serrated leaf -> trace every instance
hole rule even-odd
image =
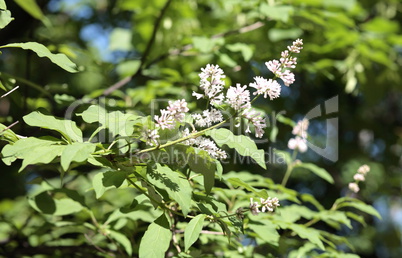
[[[70,142],[82,142],[82,131],[79,129],[74,121],[61,119],[50,115],[45,115],[37,111],[35,111],[23,117],[23,119],[28,125],[58,131],[65,138]]]
[[[139,248],[139,257],[146,258],[164,258],[165,254],[169,247],[172,237],[172,233],[170,230],[170,224],[166,217],[167,215],[163,214],[150,225],[141,240]]]
[[[73,162],[81,162],[86,161],[95,150],[96,149],[96,145],[92,143],[82,143],[74,142],[73,144],[69,145],[68,144],[61,155],[61,165],[64,171],[67,171],[72,161]]]
[[[228,178],[227,181],[229,183],[234,187],[242,187],[251,192],[255,194],[257,197],[264,198],[264,199],[268,198],[268,195],[266,190],[258,190],[248,184],[244,182],[239,178],[231,177],[233,178]]]
[[[137,119],[142,118],[132,114],[125,114],[120,111],[115,111],[109,112],[102,107],[98,105],[92,105],[86,110],[82,113],[77,115],[81,116],[85,122],[90,123],[99,122],[103,127],[108,128],[114,137],[118,135],[123,136],[129,136],[133,133],[135,124]]]
[[[112,238],[122,245],[127,253],[128,254],[131,256],[132,254],[132,245],[129,239],[124,235],[118,232],[111,230],[109,230],[110,237]]]
[[[73,73],[78,72],[76,64],[71,61],[66,55],[60,53],[58,54],[54,54],[50,52],[48,48],[47,48],[43,45],[36,42],[28,42],[24,43],[13,43],[1,46],[0,47],[1,48],[12,47],[25,49],[34,51],[39,57],[46,57],[50,59],[50,61],[67,71]]]
[[[37,19],[41,20],[44,18],[44,14],[42,12],[40,8],[37,4],[35,0],[14,0],[18,5],[33,17]]]
[[[190,221],[185,229],[184,233],[185,251],[187,251],[190,247],[198,238],[200,234],[203,227],[204,219],[205,221],[206,215],[204,214],[199,214]]]
[[[331,175],[324,169],[319,167],[314,164],[310,163],[303,163],[295,165],[295,168],[301,167],[309,170],[318,176],[322,178],[333,185],[334,181]]]
[[[226,145],[230,148],[234,148],[240,155],[245,156],[249,156],[259,164],[262,168],[266,169],[265,158],[265,153],[263,149],[258,149],[256,143],[246,136],[242,135],[234,135],[230,130],[223,128],[218,129],[214,129],[206,132],[205,135],[212,137],[219,147]]]
[[[165,190],[169,195],[169,197],[176,201],[180,206],[184,215],[186,216],[190,210],[191,203],[192,189],[187,179],[180,177],[178,173],[172,170],[168,167],[157,164],[156,169],[153,173],[149,173],[147,176],[150,183],[161,189]]]

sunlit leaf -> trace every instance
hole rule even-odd
[[[220,146],[226,145],[231,148],[234,148],[240,155],[245,156],[249,156],[259,164],[262,168],[266,169],[265,158],[265,153],[263,149],[258,149],[256,143],[246,136],[242,135],[234,135],[230,130],[223,128],[218,129],[214,129],[206,132],[205,134],[212,137],[216,143]]]
[[[204,214],[199,214],[191,220],[185,229],[184,234],[185,251],[187,251],[190,247],[198,238],[200,234],[203,227],[203,223],[205,219],[206,215]]]
[[[91,154],[95,151],[96,147],[96,145],[91,143],[81,143],[75,142],[70,145],[66,146],[66,147],[61,155],[61,164],[64,171],[67,171],[69,166],[70,166],[71,162],[82,162],[88,159]]]
[[[310,163],[301,163],[296,165],[295,164],[295,168],[302,167],[300,168],[304,168],[312,172],[318,176],[322,178],[330,183],[334,183],[334,181],[332,177],[325,169],[321,168],[314,164]]]
[[[172,232],[170,230],[170,224],[167,219],[165,214],[163,214],[151,224],[149,226],[141,240],[139,248],[139,257],[150,258],[158,258],[165,257],[165,252],[168,250],[172,236]]]
[[[33,17],[39,20],[41,20],[44,18],[44,14],[42,12],[40,8],[37,4],[35,0],[14,0],[18,5]]]

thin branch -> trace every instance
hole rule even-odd
[[[201,230],[202,235],[203,234],[218,235],[224,235],[224,233],[222,232],[211,231],[205,230]],[[184,230],[175,230],[175,233],[184,233]]]
[[[15,125],[19,123],[19,121],[16,121],[10,125],[2,130],[1,132],[0,130],[0,134],[1,134],[5,131],[9,129]]]
[[[8,95],[19,88],[19,86],[14,87],[12,90],[11,90],[1,96],[0,98],[6,97]]]
[[[125,78],[119,81],[108,88],[103,92],[103,95],[106,96],[110,94],[114,91],[122,87],[129,82],[135,77],[139,74],[140,74],[143,68],[153,45],[155,41],[157,32],[160,26],[162,19],[164,16],[172,0],[167,0],[159,15],[155,21],[151,37],[147,44],[146,48],[140,60],[140,66],[134,75]]]
[[[154,64],[159,62],[169,57],[169,56],[178,55],[194,47],[192,44],[187,44],[180,48],[171,50],[167,53],[161,55],[157,57],[144,66],[145,62],[155,38],[154,36],[149,42],[143,56],[142,55],[140,67],[134,75],[125,78],[117,82],[104,91],[102,95],[106,96],[110,94],[114,91],[122,87],[129,82],[140,73],[142,69],[146,69]],[[214,35],[210,38],[214,38],[214,39],[231,35],[238,33],[241,34],[249,32],[257,29],[265,25],[264,23],[259,21],[241,28]],[[159,16],[157,21],[159,21],[159,24],[162,17],[163,16]],[[153,35],[157,32],[154,27]],[[167,1],[166,5],[167,4],[171,1]],[[161,14],[163,14],[163,8]],[[165,5],[164,9],[167,6]]]

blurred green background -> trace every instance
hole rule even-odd
[[[42,107],[57,116],[63,117],[68,106],[76,100],[104,98],[117,109],[134,109],[149,115],[151,101],[158,98],[185,99],[195,108],[192,91],[197,90],[199,69],[209,63],[219,64],[227,76],[228,87],[237,83],[248,84],[254,76],[272,76],[263,64],[267,61],[280,58],[280,52],[296,38],[303,38],[304,48],[298,59],[295,84],[288,88],[282,87],[281,97],[273,101],[259,100],[255,105],[269,116],[281,112],[293,120],[302,119],[307,112],[334,96],[339,97],[339,112],[331,117],[339,118],[339,160],[331,162],[311,151],[298,156],[304,161],[313,162],[327,169],[337,181],[331,187],[315,177],[308,177],[301,171],[294,173],[288,185],[298,191],[312,193],[327,207],[338,197],[344,193],[356,170],[362,164],[371,165],[371,171],[356,197],[374,205],[383,217],[382,221],[369,218],[368,226],[363,228],[356,224],[353,232],[345,230],[339,234],[351,234],[357,253],[363,257],[402,257],[402,94],[401,71],[402,57],[401,14],[402,6],[399,0],[291,0],[287,1],[261,0],[167,0],[37,0],[40,10],[27,12],[13,0],[5,2],[15,20],[0,32],[0,45],[16,42],[37,41],[54,51],[64,53],[79,66],[80,73],[70,74],[54,65],[47,58],[39,58],[32,52],[16,49],[3,49],[0,58],[0,81],[9,90],[19,84],[19,89],[0,101],[0,122],[7,125],[20,120],[12,129],[22,136],[41,135],[40,130],[27,127],[22,122],[22,116]],[[0,162],[0,220],[7,217],[7,210],[21,208],[21,198],[31,189],[26,183],[39,175],[49,178],[58,176],[58,172],[49,166],[30,167],[18,175],[19,163],[9,167]],[[272,120],[266,131],[266,140],[258,145],[268,152],[274,148],[286,151],[292,128]],[[311,121],[309,132],[317,145],[325,146],[326,116]],[[266,172],[251,166],[256,172],[279,181],[283,177],[284,169],[272,160]],[[225,166],[225,171],[244,169],[241,164]],[[89,172],[89,168],[76,169],[81,173]]]

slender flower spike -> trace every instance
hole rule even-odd
[[[292,131],[292,134],[299,136],[303,138],[307,138],[307,130],[309,126],[309,120],[305,118],[302,120],[298,121],[296,125],[294,127]]]
[[[223,71],[218,65],[214,65],[208,64],[206,67],[201,69],[202,72],[199,74],[200,80],[200,88],[204,91],[204,95],[193,91],[192,95],[199,99],[204,97],[208,98],[213,106],[222,104],[224,97],[223,93],[221,93],[223,89],[224,83],[222,79],[226,77],[225,76]]]
[[[249,208],[251,212],[253,215],[257,215],[261,212],[273,212],[279,205],[280,207],[279,201],[277,197],[271,198],[272,197],[268,197],[267,199],[260,198],[260,205],[258,202],[254,202],[253,198],[250,198],[250,204]],[[261,211],[260,209],[261,207]]]
[[[148,129],[143,132],[143,137],[148,145],[154,146],[158,144],[157,140],[160,136],[159,137],[158,130],[156,129],[152,130]]]
[[[250,207],[249,205],[250,210],[253,215],[258,215],[261,211],[259,210],[260,204],[259,206],[258,202],[254,202],[252,197],[251,199],[250,197]]]

